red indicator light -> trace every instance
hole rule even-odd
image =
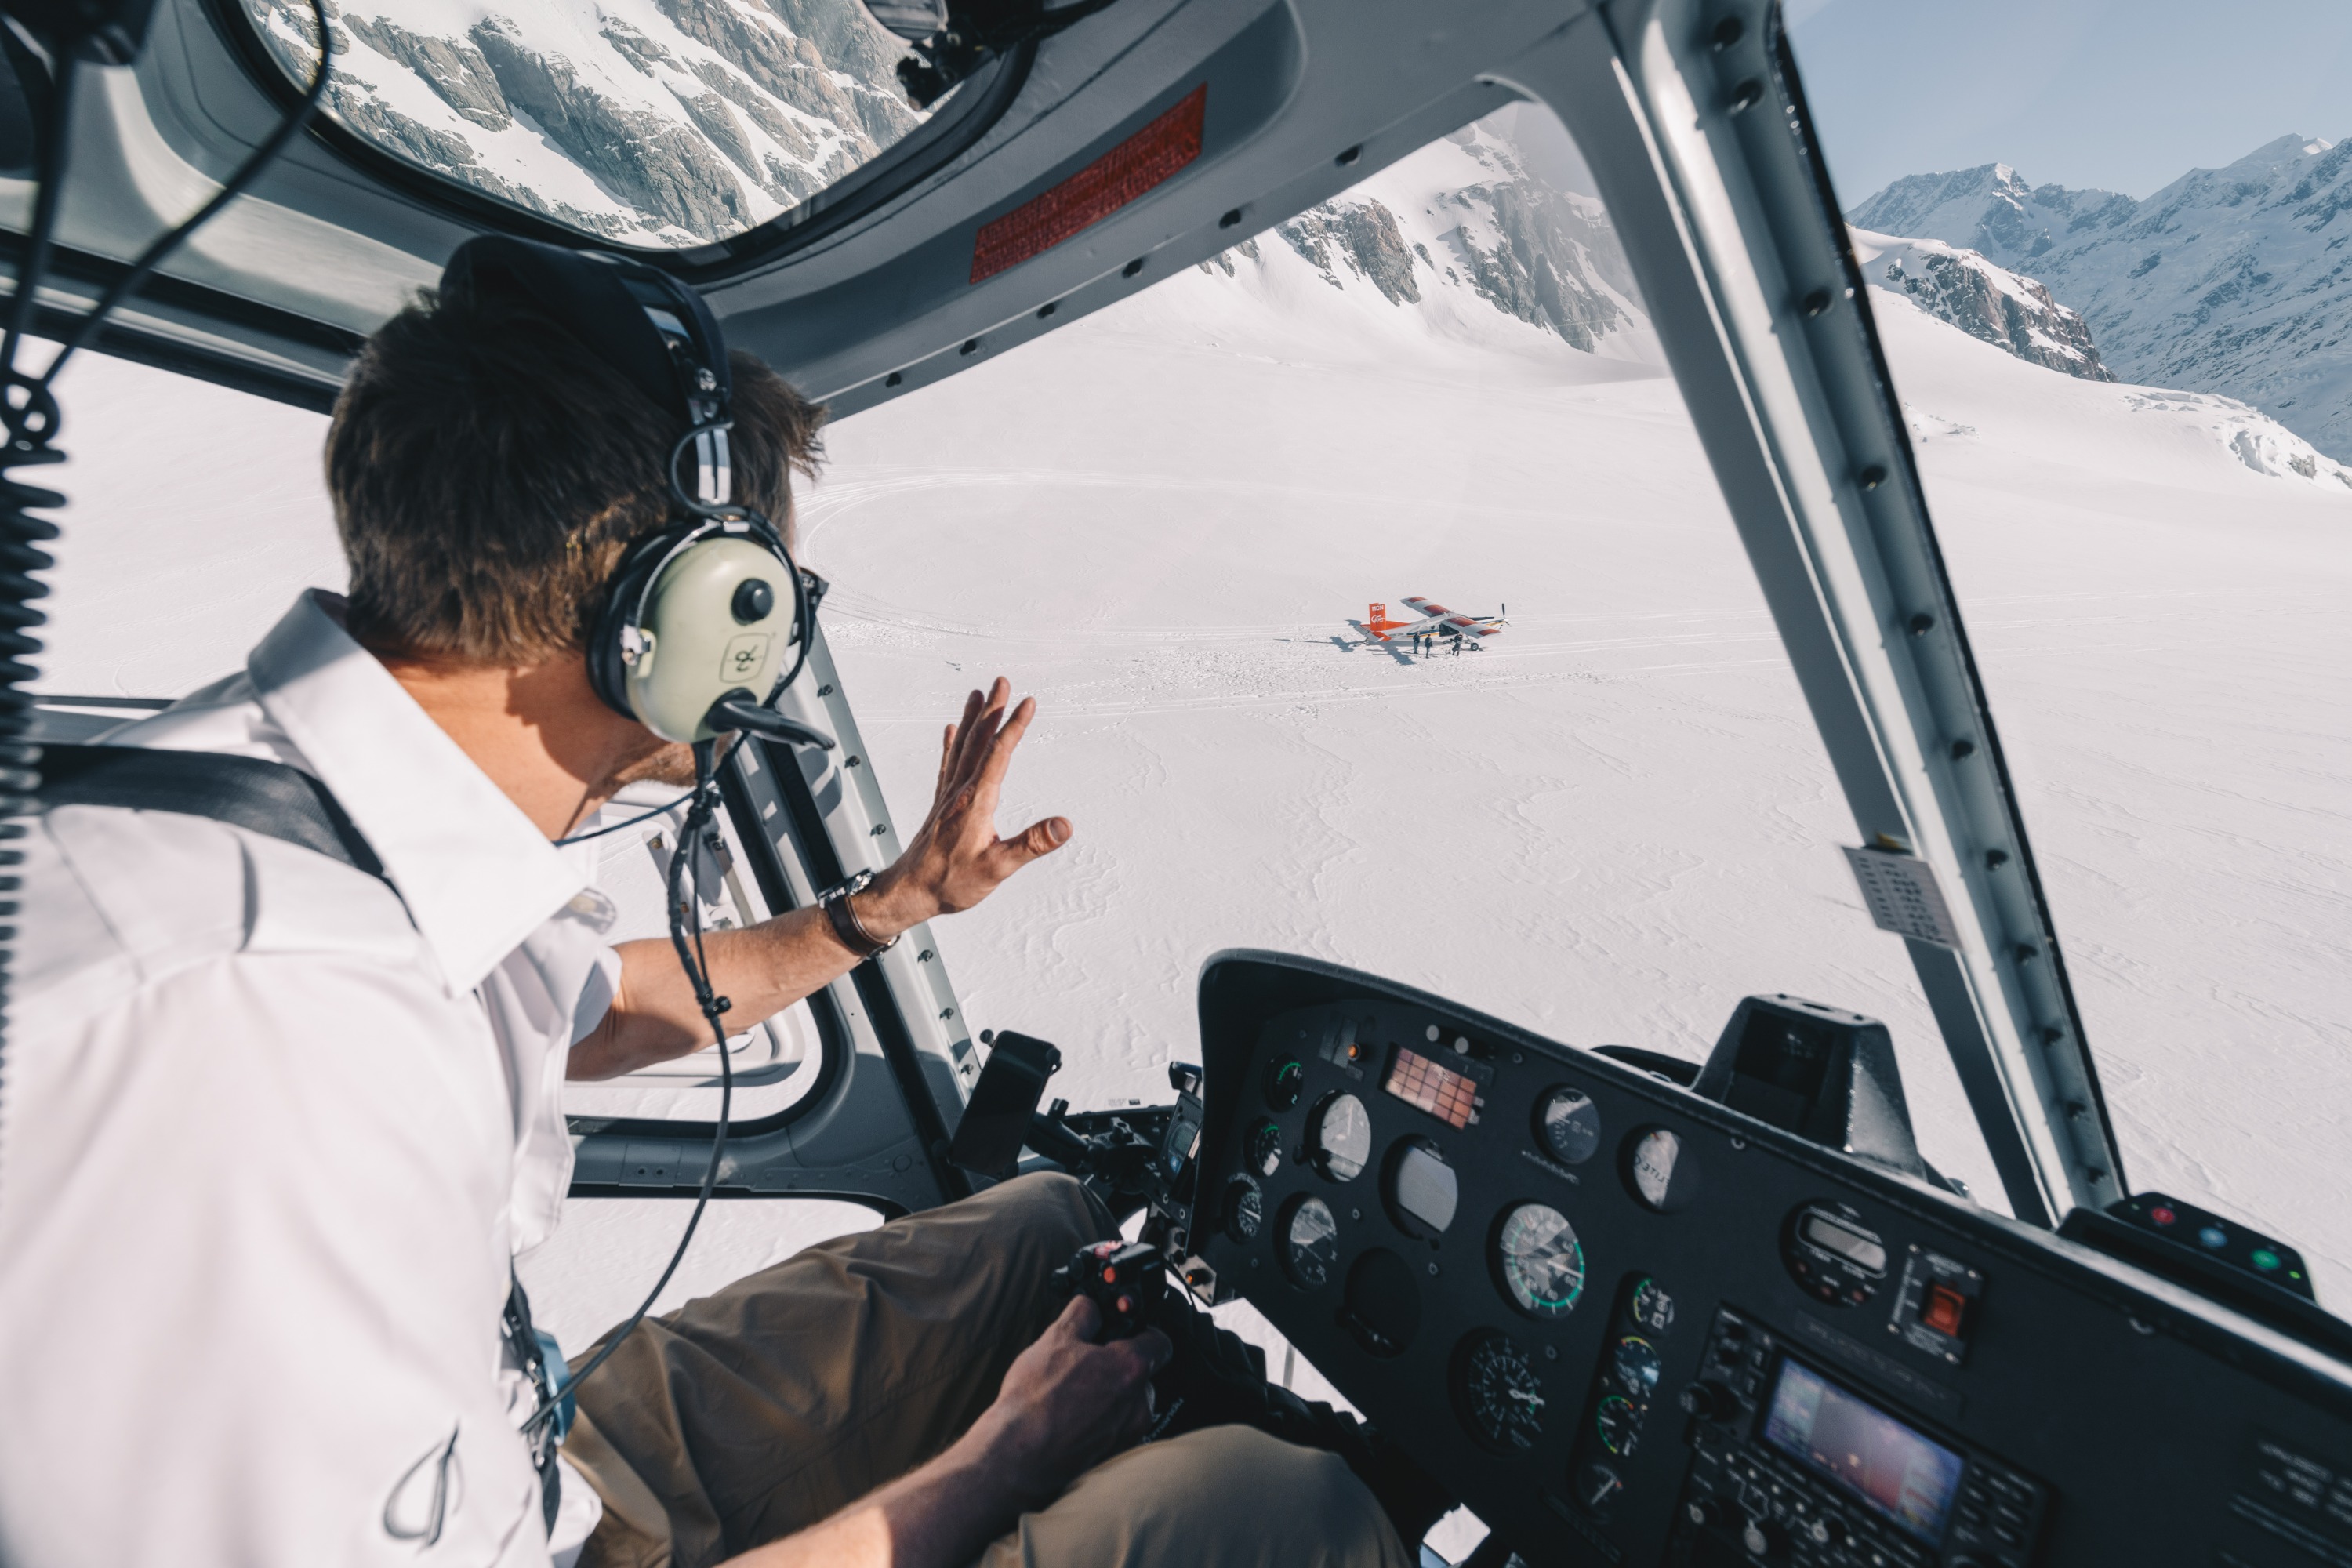
[[[1940,1284],[1929,1287],[1921,1314],[1921,1321],[1927,1327],[1949,1337],[1958,1338],[1960,1333],[1968,1300],[1955,1289]]]
[[[2178,1215],[2171,1208],[2162,1205],[2157,1205],[2149,1211],[2149,1218],[2158,1226],[2169,1226],[2177,1222]]]
[[[974,285],[1049,249],[1148,193],[1195,160],[1201,153],[1205,101],[1205,82],[1167,111],[1089,165],[1025,204],[983,225],[978,232],[969,281]]]

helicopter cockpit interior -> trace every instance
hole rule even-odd
[[[493,17],[444,41],[352,6],[334,49],[352,71],[238,199],[127,294],[89,346],[112,357],[322,413],[362,339],[480,231],[629,250],[699,289],[726,332],[832,410],[837,471],[887,441],[923,454],[957,526],[932,539],[853,518],[897,480],[816,488],[799,524],[838,579],[802,678],[774,700],[830,748],[749,740],[728,764],[723,845],[693,875],[710,922],[755,921],[892,859],[935,699],[972,677],[906,626],[1001,593],[1012,607],[968,626],[986,658],[1059,646],[1099,600],[1154,605],[1255,572],[1341,584],[1349,543],[1456,504],[1449,468],[1517,462],[1430,436],[1423,480],[1374,473],[1412,425],[1339,416],[1250,458],[1209,413],[1223,374],[1187,349],[1152,364],[1163,402],[1071,407],[990,367],[1118,361],[1160,286],[1213,287],[1275,252],[1314,310],[1422,312],[1448,343],[1520,330],[1598,368],[1548,381],[1517,338],[1497,352],[1478,418],[1593,461],[1445,522],[1505,540],[1488,576],[1528,605],[1561,493],[1625,522],[1591,573],[1687,588],[1701,531],[1724,566],[1725,626],[1640,634],[1696,661],[1759,658],[1806,732],[1800,763],[1759,756],[1739,706],[1621,707],[1616,725],[1678,724],[1711,763],[1627,791],[1810,791],[1809,816],[1758,818],[1843,879],[1792,889],[1775,867],[1717,884],[1716,912],[1612,982],[1671,996],[1684,1036],[1598,1046],[1593,954],[1578,925],[1702,870],[1704,826],[1619,877],[1528,848],[1538,752],[1622,773],[1601,732],[1522,708],[1513,752],[1381,691],[1318,688],[1294,671],[1352,640],[1306,635],[1213,698],[1265,726],[1127,742],[1085,780],[1140,815],[1173,776],[1204,800],[1149,880],[1082,860],[1069,907],[1019,906],[990,937],[926,929],[727,1045],[739,1099],[710,1190],[738,1210],[821,1199],[903,1215],[1041,1164],[1087,1175],[1202,1305],[1240,1305],[1454,1493],[1487,1532],[1471,1562],[2033,1568],[2057,1564],[2352,1565],[2352,1327],[2327,1312],[2290,1241],[2132,1183],[1919,458],[1926,426],[1898,389],[1775,0],[661,0],[581,32],[670,115],[589,90],[548,37]],[[72,109],[71,170],[33,322],[58,337],[299,105],[320,61],[310,5],[288,0],[155,0],[141,37]],[[695,1198],[714,1143],[709,1051],[571,1100],[575,1205]],[[1129,642],[1075,645],[1074,712],[1106,726],[1140,704],[1193,712],[1222,652],[1155,607]],[[1495,772],[1480,832],[1390,865],[1314,781],[1369,778],[1402,824],[1453,805],[1443,758]],[[604,883],[631,918],[659,924],[669,822],[653,788],[615,800]],[[1902,1005],[1771,965],[1832,915],[1901,960]],[[1346,701],[1396,717],[1392,751],[1309,740],[1266,777],[1263,807],[1231,784],[1255,738]],[[1096,532],[1102,476],[1139,464],[1138,426],[1197,433],[1202,465]],[[25,263],[43,67],[14,39],[7,263]],[[26,738],[75,742],[160,699],[42,689]],[[1196,330],[1266,364],[1312,356],[1230,297]],[[1055,965],[1125,966],[1085,1038],[1054,1017]],[[887,615],[894,552],[929,550],[960,596]],[[1206,516],[1223,564],[1173,590],[1162,539]],[[1128,923],[1075,959],[1021,921],[1103,920],[1109,886]],[[1568,426],[1600,392],[1645,377],[1656,396],[1625,426]],[[982,1031],[948,962],[964,941],[997,943]],[[1671,423],[1649,470],[1605,480],[1597,454]],[[1444,662],[1519,701],[1504,642]],[[1571,911],[1503,932],[1498,879]],[[1649,486],[1703,497],[1691,529],[1641,516]],[[1454,372],[1406,353],[1389,416]],[[1032,571],[1050,548],[1078,563],[1050,590],[975,574]],[[1132,934],[1173,901],[1206,942]],[[1265,818],[1209,868],[1220,816]],[[1605,705],[1616,634],[1582,644]],[[1216,521],[1221,485],[1247,485],[1257,512]],[[1349,667],[1418,668],[1366,637]],[[550,146],[572,172],[532,183]]]

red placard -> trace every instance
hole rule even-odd
[[[1083,170],[1021,206],[982,226],[977,233],[970,279],[975,284],[1045,251],[1149,192],[1195,160],[1201,152],[1205,102],[1205,82],[1167,111]]]

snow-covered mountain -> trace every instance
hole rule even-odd
[[[1976,250],[1999,266],[2028,269],[2095,330],[2106,363],[2126,380],[2223,394],[2263,409],[2336,458],[2352,459],[2352,145],[2294,135],[2281,138],[2221,170],[2195,170],[2141,202],[2112,192],[2031,185],[2008,164],[1903,178],[1849,210],[1848,218],[1861,229],[1934,239]]]
[[[862,5],[815,0],[599,0],[595,5],[504,7],[480,0],[330,0],[336,58],[328,110],[349,128],[387,152],[589,233],[639,245],[689,246],[729,237],[777,216],[902,138],[921,119],[896,87],[895,66],[905,47],[873,23]],[[306,79],[315,64],[310,9],[303,0],[246,0],[258,28],[290,75]]]
[[[2042,282],[1991,263],[1979,252],[1932,239],[1913,239],[1852,228],[1850,238],[1866,280],[1884,289],[1905,297],[1927,313],[2032,363],[2091,380],[2110,381],[2116,379],[2103,363],[2087,326],[2077,313],[2058,303]]]
[[[1545,355],[1565,350],[1625,365],[1663,367],[1662,356],[1610,217],[1597,197],[1559,188],[1531,169],[1528,151],[1491,120],[1443,137],[1341,195],[1202,265],[1255,289],[1276,289],[1296,298],[1292,311],[1316,312],[1314,281],[1338,291],[1330,305],[1388,319],[1401,331]]]

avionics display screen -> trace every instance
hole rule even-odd
[[[1931,1546],[1941,1541],[1963,1468],[1962,1458],[1796,1362],[1783,1361],[1760,1435],[1766,1442],[1811,1469],[1843,1484],[1875,1511]]]
[[[1475,1106],[1475,1084],[1471,1078],[1445,1068],[1409,1049],[1398,1047],[1382,1086],[1387,1092],[1460,1130],[1468,1124]]]

